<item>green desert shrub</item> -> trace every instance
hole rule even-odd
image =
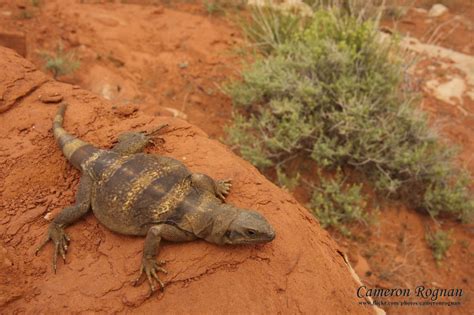
[[[369,179],[380,194],[397,199],[403,198],[415,208],[427,211],[433,216],[443,213],[450,213],[464,220],[472,215],[474,206],[468,190],[469,176],[459,179],[459,171],[453,163],[454,150],[443,144],[434,129],[430,128],[425,114],[416,109],[419,98],[407,87],[406,62],[402,58],[396,42],[381,41],[375,22],[369,19],[364,20],[333,10],[316,10],[313,17],[300,28],[293,28],[279,41],[274,41],[263,50],[268,56],[259,59],[244,69],[241,80],[230,83],[225,89],[232,98],[235,110],[233,124],[227,128],[229,142],[237,148],[242,156],[261,169],[283,164],[285,160],[298,156],[314,159],[321,168],[332,169],[349,166]]]
[[[277,166],[276,168],[277,182],[280,186],[281,187],[286,189],[290,191],[294,190],[299,184],[301,179],[301,175],[299,172],[292,176],[287,174],[282,168]]]
[[[347,226],[353,223],[360,223],[367,224],[373,222],[374,218],[366,210],[364,198],[361,193],[362,184],[347,184],[339,170],[334,177],[328,178],[319,176],[319,185],[314,188],[310,203],[310,208],[315,216],[318,218],[323,228],[331,227],[335,229],[345,236],[350,236],[351,232]]]
[[[446,254],[453,243],[453,241],[450,237],[450,232],[445,231],[439,230],[435,232],[429,232],[425,235],[429,247],[432,249],[434,259],[438,265],[439,265],[444,258],[445,258]]]

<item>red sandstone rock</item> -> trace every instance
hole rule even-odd
[[[10,32],[0,31],[0,46],[3,46],[15,50],[16,52],[24,57],[26,57],[27,51],[26,41],[26,37],[24,33],[18,32]]]

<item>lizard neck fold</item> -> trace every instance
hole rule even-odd
[[[237,217],[240,211],[239,209],[230,205],[216,202],[205,205],[207,211],[197,211],[194,215],[194,219],[197,224],[193,224],[193,233],[199,238],[204,239],[208,242],[221,245],[226,243],[226,233],[232,223]]]

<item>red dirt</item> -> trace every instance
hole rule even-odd
[[[358,305],[354,292],[357,286],[335,244],[326,232],[320,228],[314,218],[289,195],[270,183],[248,163],[235,156],[229,149],[208,137],[203,131],[179,119],[153,116],[140,111],[116,111],[111,104],[91,93],[64,83],[42,80],[33,83],[29,78],[39,76],[45,78],[28,62],[8,49],[0,48],[0,64],[5,77],[0,83],[4,95],[12,95],[14,91],[25,91],[23,95],[15,94],[14,107],[0,115],[0,176],[1,180],[0,227],[0,277],[0,307],[10,313],[59,312],[78,312],[89,311],[110,313],[120,311],[152,312],[157,309],[166,313],[231,313],[237,310],[242,313],[313,312],[365,313],[369,311]],[[73,241],[65,265],[61,260],[56,276],[51,269],[52,245],[35,257],[34,251],[47,229],[47,222],[43,217],[51,218],[62,208],[73,202],[79,174],[67,162],[57,148],[51,132],[51,125],[57,106],[40,102],[41,96],[54,92],[61,95],[70,105],[66,115],[65,128],[89,142],[102,146],[109,146],[119,133],[128,130],[145,130],[166,122],[172,127],[164,136],[163,146],[151,148],[150,152],[174,157],[184,162],[191,170],[208,174],[216,178],[234,178],[234,186],[228,202],[244,207],[256,209],[264,214],[275,227],[277,234],[276,240],[266,245],[230,247],[221,247],[198,241],[184,244],[165,244],[159,257],[168,261],[169,275],[164,278],[168,284],[164,294],[158,294],[147,300],[148,286],[132,287],[130,283],[138,271],[143,243],[143,239],[115,234],[104,228],[91,214],[67,229]]]

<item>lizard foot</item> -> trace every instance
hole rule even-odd
[[[169,273],[165,269],[161,268],[166,262],[164,261],[157,261],[152,258],[143,258],[139,276],[133,283],[134,287],[140,284],[144,281],[140,281],[144,273],[148,280],[151,290],[151,294],[156,291],[155,280],[159,285],[162,292],[164,289],[164,283],[157,277],[157,272],[162,272],[166,274]]]
[[[57,258],[59,253],[65,262],[66,260],[66,255],[70,239],[65,233],[63,228],[53,222],[49,225],[48,234],[41,244],[38,247],[35,252],[36,256],[40,250],[51,240],[55,246],[54,250],[53,255],[52,267],[55,274],[57,269]]]
[[[232,186],[231,179],[228,179],[224,180],[220,180],[216,181],[216,194],[223,202],[229,193]]]

